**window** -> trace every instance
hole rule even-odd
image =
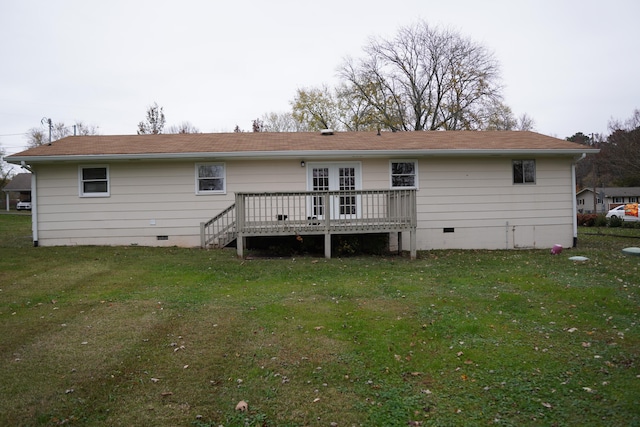
[[[224,193],[226,192],[226,188],[225,165],[222,163],[209,163],[205,164],[196,164],[196,194],[205,194]]]
[[[535,160],[513,160],[513,183],[518,184],[535,183]]]
[[[109,180],[109,170],[108,166],[81,166],[79,169],[79,192],[81,197],[107,197],[110,195]]]
[[[613,197],[613,203],[622,203],[624,202],[624,198],[622,197]]]
[[[391,161],[390,165],[391,171],[391,188],[417,188],[418,179],[417,174],[417,161]]]
[[[629,203],[636,203],[638,202],[638,198],[636,197],[629,197]]]

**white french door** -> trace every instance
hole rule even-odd
[[[357,190],[361,189],[361,176],[359,163],[341,163],[319,164],[312,163],[308,165],[308,184],[307,186],[309,191],[336,191]],[[310,217],[320,219],[324,219],[327,214],[329,214],[330,219],[342,219],[355,218],[359,216],[359,196],[348,194],[333,196],[326,200],[324,195],[311,196],[309,202],[309,207]]]

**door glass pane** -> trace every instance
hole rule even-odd
[[[355,168],[349,167],[339,168],[339,187],[340,191],[351,190],[356,190],[355,181]],[[339,205],[339,211],[341,215],[351,215],[356,214],[356,199],[355,195],[346,195],[340,196]]]
[[[313,174],[312,179],[313,191],[329,191],[329,168],[313,168],[312,173]],[[317,218],[318,217],[322,217],[324,214],[324,196],[312,196],[312,215]]]

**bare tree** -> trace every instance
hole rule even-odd
[[[66,126],[63,122],[51,123],[51,142],[58,140],[71,135],[99,135],[99,127],[94,125],[88,125],[81,121],[76,121],[74,125]],[[48,143],[49,143],[49,123],[45,122],[39,127],[30,128],[27,134],[27,147],[34,147]]]
[[[255,132],[265,132],[264,123],[261,119],[257,118],[258,119],[254,119],[252,123],[252,131]]]
[[[263,125],[263,130],[267,132],[299,132],[308,130],[304,124],[298,122],[293,118],[293,114],[289,112],[280,113],[273,112],[264,114],[261,120]]]
[[[533,131],[535,128],[535,122],[532,117],[525,113],[523,113],[517,120],[517,125],[516,130],[523,131]]]
[[[623,122],[614,120],[610,120],[609,127],[611,133],[607,139],[607,143],[602,149],[599,155],[606,164],[615,184],[621,186],[640,186],[640,110],[636,109],[630,118]]]
[[[188,121],[184,121],[179,124],[170,126],[167,131],[168,134],[185,134],[200,133],[200,130]]]
[[[163,130],[165,123],[165,116],[163,112],[163,107],[159,107],[155,101],[154,104],[147,109],[145,121],[139,122],[137,131],[138,135],[145,134],[161,134]]]
[[[379,122],[380,126],[393,130],[481,129],[487,118],[482,115],[487,111],[487,106],[501,99],[498,63],[486,48],[452,31],[433,28],[422,21],[415,25],[401,28],[395,38],[389,40],[373,38],[365,48],[365,57],[358,61],[348,58],[338,71],[351,91],[376,112],[371,118]]]
[[[13,174],[13,170],[4,160],[4,156],[6,155],[6,151],[4,147],[0,146],[0,189],[4,188],[5,185],[10,181]]]

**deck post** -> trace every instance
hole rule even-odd
[[[245,207],[244,198],[242,194],[236,193],[235,197],[236,201],[236,229],[237,233],[236,238],[237,256],[242,259],[244,255],[244,247],[246,242],[244,237],[245,221]]]
[[[240,232],[237,236],[236,242],[237,250],[237,255],[239,258],[243,258],[245,239],[241,233]]]
[[[410,259],[414,261],[417,257],[417,253],[416,234],[416,229],[412,228],[410,232]]]
[[[326,232],[324,240],[325,256],[326,259],[331,259],[331,234]]]
[[[201,222],[200,225],[200,234],[201,248],[204,249],[206,248],[205,226],[205,222]]]

